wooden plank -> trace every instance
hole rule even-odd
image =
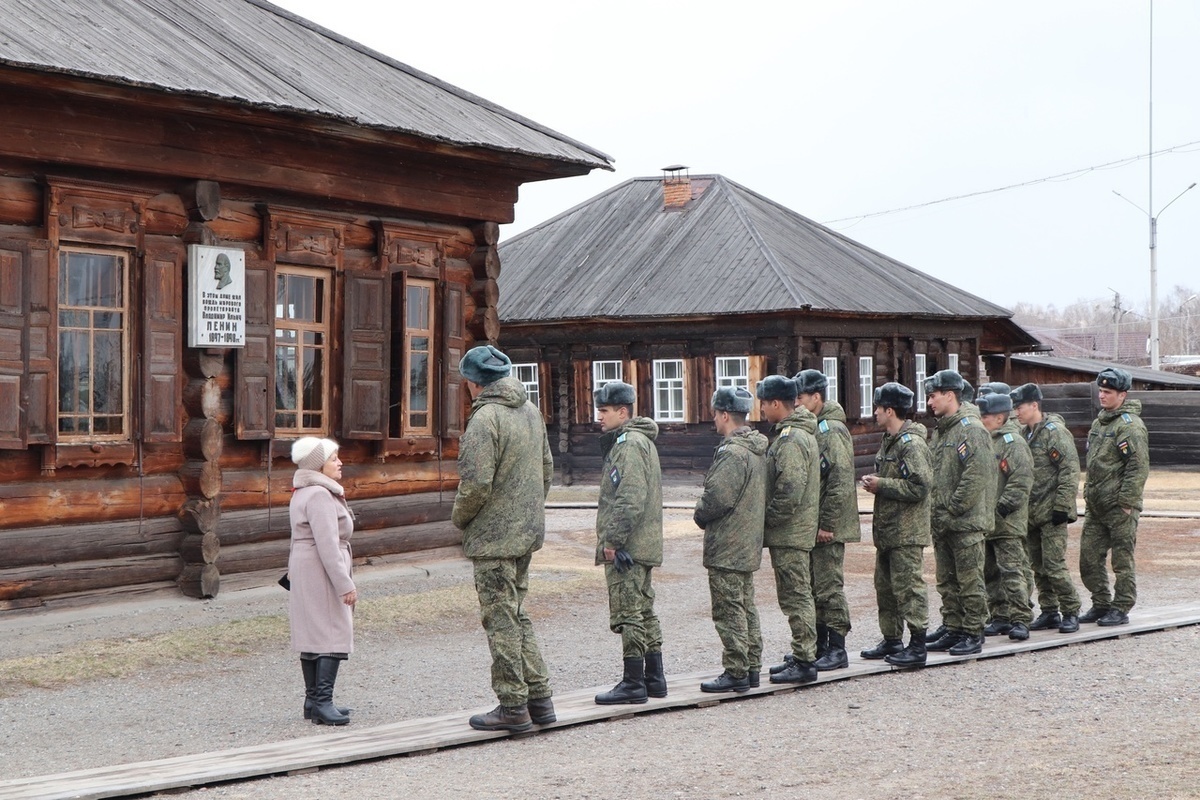
[[[0,781],[0,800],[121,797],[301,771],[399,755],[409,755],[512,736],[508,733],[475,731],[466,723],[469,716],[483,708],[426,718],[412,719],[370,728],[350,728],[334,733],[172,758]],[[885,662],[852,658],[849,668],[821,673],[816,682],[802,685],[771,684],[764,672],[761,685],[741,694],[706,694],[699,691],[700,682],[716,676],[710,672],[678,674],[668,677],[669,696],[634,706],[601,706],[594,704],[594,695],[608,686],[566,692],[554,697],[558,721],[549,725],[535,727],[533,732],[626,717],[642,713],[710,705],[757,696],[788,693],[839,680],[862,678],[896,670]],[[1072,635],[1051,631],[1034,632],[1026,642],[989,639],[981,654],[957,658],[944,653],[930,653],[926,668],[1127,636],[1200,623],[1200,602],[1158,608],[1136,609],[1129,624],[1108,629],[1088,624]]]

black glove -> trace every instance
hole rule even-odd
[[[1060,525],[1069,523],[1069,515],[1068,511],[1052,510],[1051,521],[1053,525]]]
[[[615,551],[613,561],[614,568],[618,573],[622,573],[634,565],[634,561],[627,551],[620,549]]]

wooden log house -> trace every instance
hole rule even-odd
[[[357,557],[457,544],[459,536],[447,520],[457,480],[454,459],[468,401],[457,374],[457,359],[476,341],[497,339],[498,224],[511,221],[519,184],[610,168],[606,155],[259,0],[13,0],[0,23],[0,437],[0,609],[39,604],[49,597],[176,583],[189,596],[217,595],[221,575],[286,565],[292,440],[306,434],[339,439],[348,495],[358,516]],[[189,245],[220,246],[244,262],[243,347],[189,346],[197,315],[184,298],[198,274],[189,261]]]
[[[860,468],[868,468],[881,440],[870,409],[874,387],[895,379],[917,389],[917,418],[928,419],[920,381],[940,369],[956,368],[971,382],[979,382],[981,356],[1038,350],[1039,342],[1012,321],[1010,312],[853,241],[719,175],[689,176],[683,167],[669,167],[662,178],[639,178],[623,183],[501,244],[501,342],[531,394],[539,398],[565,482],[594,475],[600,461],[591,391],[607,380],[620,379],[637,386],[638,412],[660,423],[659,452],[665,470],[705,470],[717,440],[711,425],[710,396],[721,385],[751,389],[763,376],[816,368],[829,375],[830,395],[845,406]]]

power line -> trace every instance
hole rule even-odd
[[[1151,152],[1058,174],[991,189],[967,193],[907,206],[825,221],[821,224],[830,225],[842,222],[855,221],[855,224],[871,218],[924,208],[934,205],[1022,188],[1048,182],[1055,182],[1072,180],[1092,172],[1125,166],[1153,156],[1176,152],[1190,152],[1182,149],[1200,144],[1198,140]]]

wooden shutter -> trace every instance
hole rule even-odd
[[[0,240],[0,449],[24,449],[31,443],[48,443],[51,439],[48,429],[50,384],[55,374],[51,361],[49,290],[50,271],[48,242],[41,240],[26,241]]]
[[[748,390],[752,397],[756,397],[756,384],[767,376],[767,360],[765,356],[751,354],[748,358]],[[757,400],[753,400],[751,406],[752,410],[748,417],[749,421],[760,421],[760,408]]]
[[[245,345],[238,353],[236,366],[235,415],[236,434],[239,439],[252,440],[271,439],[274,429],[275,394],[274,383],[274,312],[275,290],[274,263],[257,258],[247,251],[246,266],[246,322]]]
[[[389,304],[391,295],[387,285],[387,275],[376,271],[346,271],[344,280],[345,292],[344,324],[345,328],[344,401],[342,420],[342,436],[349,439],[381,440],[386,436],[389,371]]]
[[[594,410],[592,392],[592,365],[590,361],[573,361],[574,380],[575,422],[579,424],[591,424],[594,420]]]
[[[182,308],[182,273],[185,257],[184,247],[170,238],[155,242],[148,236],[143,271],[144,306],[142,364],[142,435],[145,442],[178,442],[182,440],[182,381],[180,376],[183,343]]]
[[[440,376],[442,387],[441,433],[444,438],[458,438],[464,430],[465,408],[465,386],[458,367],[466,348],[464,316],[465,312],[465,294],[462,286],[455,284],[443,284],[444,289],[442,293],[443,347],[442,368],[437,376],[431,375],[431,381]]]

